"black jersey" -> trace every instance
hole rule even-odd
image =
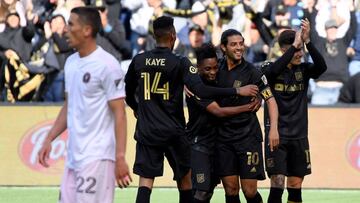
[[[278,59],[275,63],[267,63],[262,66],[262,70],[266,76],[277,103],[279,111],[279,124],[278,128],[280,137],[283,139],[300,139],[308,136],[308,115],[307,106],[308,102],[307,98],[307,94],[310,78],[318,78],[326,69],[326,65],[324,60],[320,53],[319,53],[310,42],[307,46],[307,48],[315,64],[309,63],[302,63],[299,65],[294,66],[290,69],[287,67],[296,51],[295,47],[291,46],[283,56]],[[264,121],[265,127],[269,127],[269,117],[267,109],[265,107],[264,116]]]
[[[192,145],[199,145],[210,149],[214,147],[216,136],[216,116],[207,111],[207,106],[211,104],[215,100],[207,99],[201,99],[195,95],[191,97],[186,97],[186,101],[188,109],[189,116],[189,120],[186,127],[186,132],[190,139]],[[208,82],[203,80],[205,84],[214,85]]]
[[[242,59],[242,63],[238,65],[234,68],[230,70],[228,70],[226,59],[222,59],[219,64],[218,83],[219,87],[239,87],[251,84],[255,84],[259,87],[260,95],[266,100],[272,97],[272,94],[268,86],[266,78],[261,72],[260,70],[256,69],[253,65]],[[253,136],[262,141],[262,135],[260,125],[255,112],[245,112],[234,116],[222,119],[222,122],[218,129],[218,137],[219,141],[224,142],[229,142],[238,141],[248,137]],[[238,106],[247,104],[251,101],[251,97],[237,96],[232,96],[230,97],[224,98],[219,101],[220,106],[224,107],[229,106]]]
[[[126,99],[127,103],[134,111],[137,115],[137,121],[135,135],[135,139],[145,145],[165,145],[175,137],[180,136],[185,136],[185,122],[183,108],[183,89],[185,83],[191,91],[203,98],[212,96],[231,95],[237,94],[234,88],[228,89],[204,86],[197,72],[197,68],[194,67],[187,58],[176,55],[168,48],[162,48],[158,47],[153,50],[135,56],[130,65],[125,78],[126,88]]]

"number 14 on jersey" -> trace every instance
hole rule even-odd
[[[151,98],[151,93],[156,94],[162,94],[163,96],[163,100],[169,100],[169,82],[167,82],[161,87],[159,87],[159,83],[161,76],[162,73],[160,72],[156,72],[152,81],[151,82],[151,78],[150,73],[146,72],[142,72],[140,77],[144,79],[144,100],[150,100]]]

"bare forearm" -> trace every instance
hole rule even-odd
[[[51,142],[52,141],[62,133],[66,130],[67,126],[67,103],[65,100],[65,102],[59,113],[55,122],[48,135],[47,140]]]
[[[272,129],[277,130],[278,124],[278,115],[279,117],[278,108],[274,97],[271,98],[266,101],[266,102],[268,106],[270,121],[271,130]]]
[[[127,130],[127,122],[125,110],[125,105],[123,99],[121,99],[117,105],[113,109],[114,116],[115,122],[115,130],[116,150],[116,158],[125,158],[126,148],[126,144],[127,138],[126,140]]]

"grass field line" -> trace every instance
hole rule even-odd
[[[59,186],[0,186],[0,190],[48,190],[59,190]],[[303,190],[307,192],[312,192],[316,193],[320,192],[325,193],[329,192],[330,193],[336,192],[337,193],[359,193],[360,189],[313,189],[315,188],[308,189],[304,188]],[[175,191],[178,189],[170,187],[163,188],[159,187],[155,187],[154,190],[161,191]],[[138,187],[130,187],[128,188],[122,189],[116,188],[117,190],[121,190],[136,191]],[[266,191],[270,189],[264,188],[260,188],[259,191]],[[217,188],[214,190],[218,191],[222,191],[224,189],[222,188]]]

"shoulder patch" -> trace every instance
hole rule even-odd
[[[190,66],[189,69],[190,73],[195,74],[199,73],[198,72],[198,69],[196,67],[192,66]]]
[[[265,75],[262,75],[261,79],[266,86],[268,83],[267,79]]]

